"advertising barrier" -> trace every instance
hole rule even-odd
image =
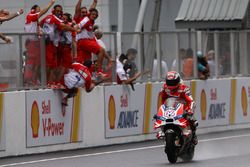
[[[161,104],[161,97],[160,92],[162,87],[162,83],[157,83],[151,84],[153,83],[147,83],[145,87],[146,97],[145,95],[144,110],[144,129],[143,133],[145,134],[154,132],[153,125],[154,121],[152,119],[155,113],[156,114],[158,110],[158,109]]]
[[[135,85],[135,92],[127,85],[116,85],[114,90],[114,86],[107,86],[104,88],[105,116],[105,137],[107,138],[112,137],[125,136],[142,134],[143,125],[144,109],[145,86],[146,85]]]
[[[218,125],[225,125],[229,124],[230,107],[231,101],[230,96],[231,98],[231,80],[224,80],[216,81],[212,80],[209,80],[205,81],[192,81],[191,85],[194,83],[195,87],[192,86],[194,93],[195,91],[194,99],[196,103],[195,115],[197,120],[199,121],[199,127],[206,127]]]
[[[233,106],[235,107],[235,115],[232,116],[235,117],[235,121],[233,122],[231,122],[231,124],[238,123],[246,123],[250,121],[250,113],[249,115],[250,107],[250,83],[248,78],[240,78],[242,79],[238,79],[237,82],[235,92],[236,90],[235,103],[237,105]]]
[[[26,124],[27,132],[26,136],[27,142],[27,147],[47,145],[65,143],[81,141],[82,139],[82,125],[80,109],[80,93],[74,98],[69,99],[68,106],[61,106],[61,100],[63,96],[62,92],[59,90],[44,90],[42,91],[32,91],[26,92]]]
[[[127,85],[120,85],[98,86],[90,93],[86,93],[82,88],[75,98],[70,100],[66,108],[62,108],[61,102],[62,96],[62,92],[58,90],[41,90],[9,92],[0,95],[0,143],[1,157],[37,153],[101,146],[113,144],[117,144],[155,139],[152,117],[157,111],[161,103],[161,97],[159,93],[163,83],[142,83],[140,84],[135,84],[135,92]],[[193,97],[196,103],[195,115],[199,123],[198,129],[205,133],[238,128],[245,128],[249,127],[250,121],[250,78],[234,78],[228,79],[194,80],[185,82],[186,85],[190,86]],[[6,133],[6,129],[11,129],[11,133]],[[17,100],[13,104],[13,99]],[[72,144],[74,141],[79,143]]]

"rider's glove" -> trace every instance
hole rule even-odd
[[[183,114],[183,117],[186,119],[191,119],[191,118],[193,115],[193,113],[185,110]]]

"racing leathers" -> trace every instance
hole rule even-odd
[[[189,87],[184,84],[180,83],[178,85],[175,89],[169,89],[165,82],[164,84],[161,91],[162,100],[162,104],[164,104],[165,100],[170,97],[178,98],[180,100],[185,102],[184,110],[188,112],[191,115],[193,115],[194,103]]]

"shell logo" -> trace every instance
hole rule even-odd
[[[111,95],[109,99],[108,109],[108,113],[109,125],[110,129],[114,129],[115,127],[116,114],[115,101],[113,95]]]
[[[33,138],[38,138],[39,134],[40,119],[39,116],[40,118],[39,114],[39,110],[38,105],[36,101],[34,101],[32,105],[31,112],[31,122],[32,134]]]
[[[206,94],[204,89],[202,89],[200,99],[200,104],[201,118],[202,120],[206,120],[206,111],[207,105]]]
[[[244,86],[243,85],[241,92],[241,104],[244,117],[245,116],[247,116],[248,103],[246,90]]]

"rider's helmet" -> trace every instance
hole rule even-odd
[[[166,82],[167,88],[171,91],[177,90],[178,87],[180,82],[181,82],[181,79],[179,73],[175,71],[171,71],[167,73],[166,78]]]

